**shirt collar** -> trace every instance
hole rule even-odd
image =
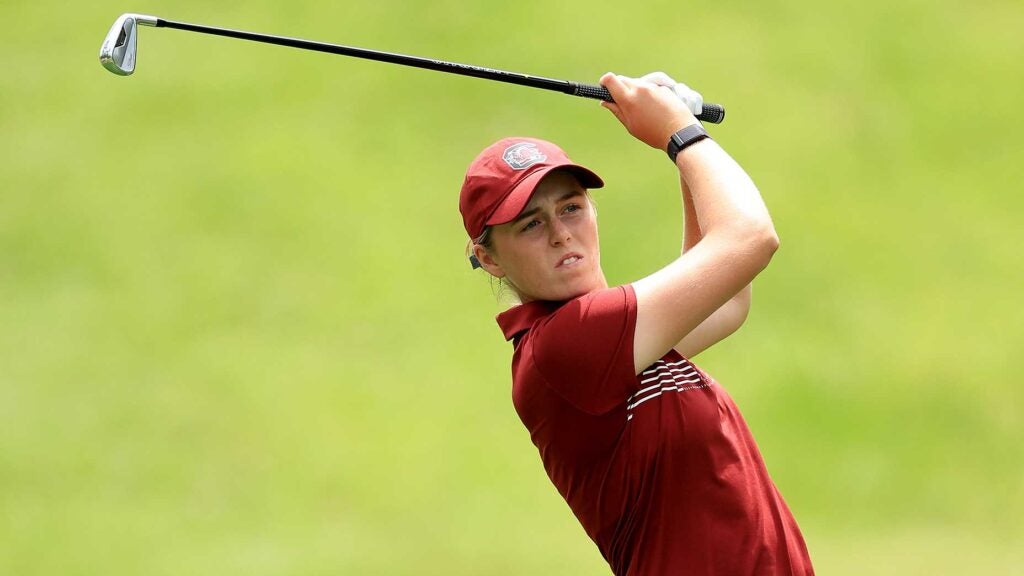
[[[509,341],[527,331],[539,320],[550,315],[566,302],[557,302],[537,300],[513,307],[500,314],[495,318],[505,337]]]

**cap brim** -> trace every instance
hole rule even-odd
[[[600,177],[588,169],[574,164],[549,166],[530,174],[521,180],[486,221],[484,225],[491,226],[504,224],[513,220],[521,213],[528,203],[537,186],[545,176],[554,171],[561,170],[572,173],[584,188],[589,189],[603,188],[604,182]]]

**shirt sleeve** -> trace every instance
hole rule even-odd
[[[553,390],[577,408],[591,414],[603,414],[624,403],[636,388],[633,352],[633,342],[636,323],[636,296],[629,284],[590,293],[566,303],[553,314],[533,328],[530,340],[534,363],[541,376]]]

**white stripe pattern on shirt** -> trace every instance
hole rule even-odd
[[[658,360],[639,375],[639,385],[650,384],[633,393],[627,401],[627,421],[633,418],[632,410],[642,404],[667,392],[676,392],[704,388],[708,386],[690,362],[685,360],[669,363],[662,360]]]

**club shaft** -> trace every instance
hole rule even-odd
[[[603,86],[583,84],[565,80],[554,79],[452,62],[315,41],[200,25],[156,18],[156,27],[163,27],[309,50],[353,57],[503,82],[554,91],[612,102],[612,97]],[[696,117],[716,124],[724,119],[724,109],[718,105],[706,103],[704,111]]]
[[[366,59],[469,76],[489,79],[568,93],[572,92],[572,83],[565,81],[438,60],[314,41],[206,26],[158,19],[157,26],[228,37]]]

